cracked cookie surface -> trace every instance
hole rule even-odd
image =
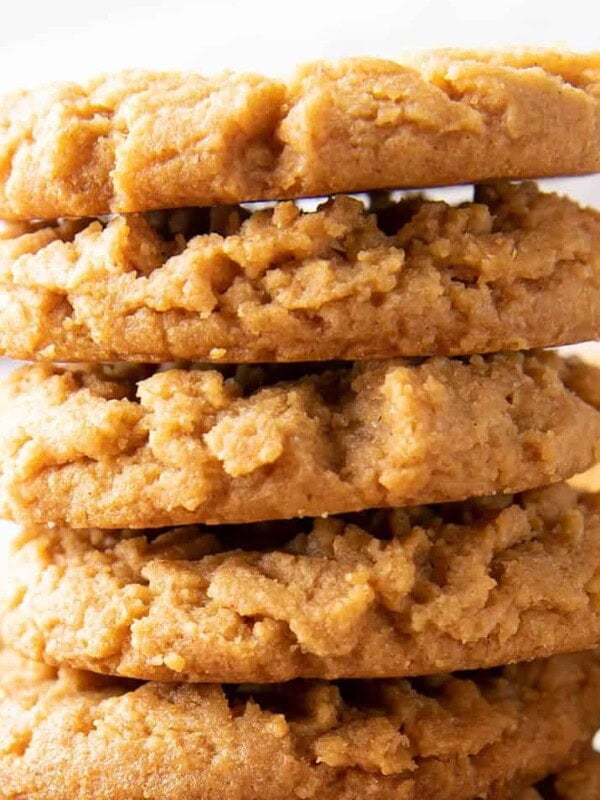
[[[313,212],[303,213],[291,202],[249,214],[241,208],[202,209],[117,217],[104,221],[69,220],[50,226],[6,222],[0,234],[0,351],[15,358],[63,361],[166,361],[180,359],[244,362],[382,358],[405,356],[466,354],[556,346],[600,337],[600,214],[556,195],[540,193],[533,183],[476,187],[474,202],[456,207],[415,197],[392,203],[375,196],[371,213],[356,199],[339,196]]]
[[[501,496],[458,504],[364,513],[344,520],[336,518],[211,529],[183,528],[157,533],[29,527],[14,541],[1,594],[0,615],[3,641],[29,657],[50,663],[146,680],[263,683],[298,678],[395,677],[487,667],[598,646],[600,638],[600,496],[581,496],[563,484],[512,498]]]
[[[7,378],[0,400],[0,493],[2,512],[18,521],[50,522],[71,527],[140,528],[173,524],[243,522],[329,514],[387,506],[406,506],[524,490],[555,482],[581,471],[597,460],[600,441],[600,413],[594,406],[600,371],[544,352],[471,357],[465,360],[436,358],[419,362],[365,362],[312,374],[308,365],[240,369],[228,379],[221,372],[199,368],[158,370],[149,376],[149,367],[126,366],[67,369],[49,365],[25,366]]]
[[[301,67],[289,83],[256,75],[226,74],[212,79],[193,74],[132,71],[97,78],[82,86],[68,83],[7,95],[0,102],[0,216],[6,218],[54,218],[326,194],[380,188],[416,187],[482,181],[501,177],[518,179],[600,171],[600,56],[538,50],[509,52],[441,51],[408,56],[403,64],[373,59],[349,59],[337,63],[319,62]]]
[[[204,800],[209,797],[224,800],[353,800],[359,796],[382,800],[419,800],[443,794],[445,800],[469,800],[481,796],[502,800],[514,797],[518,789],[570,764],[585,747],[600,719],[600,667],[597,653],[580,654],[460,676],[334,684],[315,681],[269,686],[234,686],[137,683],[63,669],[59,672],[4,651],[0,657],[0,759],[2,800],[86,800],[91,797],[119,800]]]

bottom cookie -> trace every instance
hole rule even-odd
[[[138,683],[29,663],[7,649],[0,654],[0,799],[5,800],[122,800],[329,800],[429,800],[434,797],[446,800],[508,800],[550,772],[561,770],[583,752],[600,720],[600,650],[466,675],[407,680],[330,683],[315,681],[273,686],[234,686]]]

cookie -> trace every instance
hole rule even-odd
[[[600,754],[592,753],[573,766],[562,771],[553,782],[554,793],[551,800],[596,800],[600,795]]]
[[[95,797],[116,800],[203,800],[290,800],[354,800],[359,796],[377,800],[442,797],[446,800],[471,800],[482,795],[497,800],[514,797],[516,790],[569,763],[584,749],[600,719],[600,660],[597,653],[561,657],[474,675],[336,684],[313,682],[266,686],[236,686],[136,683],[34,665],[4,652],[0,672],[0,717],[3,726],[0,747],[1,800],[71,800]]]
[[[5,642],[35,660],[146,680],[263,683],[298,678],[398,677],[492,666],[600,645],[600,495],[579,498],[574,490],[562,484],[513,498],[498,497],[455,505],[369,512],[347,519],[335,518],[201,530],[187,527],[153,534],[29,526],[15,541],[2,590],[2,637]]]
[[[600,464],[596,464],[585,472],[575,476],[569,480],[569,484],[580,490],[595,492],[600,490]]]
[[[356,199],[337,197],[309,214],[286,202],[249,215],[241,208],[186,211],[115,217],[105,221],[65,221],[56,225],[6,224],[0,242],[0,352],[16,358],[67,361],[167,361],[175,359],[251,362],[381,358],[494,352],[571,343],[600,337],[600,214],[555,195],[540,193],[534,184],[501,184],[475,189],[475,202],[455,207],[414,197],[396,203],[374,198],[372,214]]]
[[[432,359],[421,362],[364,362],[307,375],[308,365],[238,370],[237,377],[226,379],[221,372],[205,369],[166,369],[136,382],[149,369],[126,366],[69,370],[44,364],[23,367],[7,378],[0,396],[0,511],[17,521],[49,522],[73,527],[134,528],[193,523],[247,522],[455,500],[471,496],[520,491],[558,481],[585,469],[600,456],[600,412],[569,388],[570,374],[582,375],[581,390],[588,393],[600,379],[600,372],[592,367],[571,368],[554,353],[475,356],[467,360]]]
[[[600,171],[600,55],[517,49],[511,52],[440,51],[408,56],[403,63],[359,58],[334,63],[319,62],[300,67],[289,83],[261,76],[226,74],[212,79],[189,73],[131,71],[97,78],[84,85],[58,84],[32,91],[11,93],[0,100],[0,216],[7,218],[54,218],[317,195],[378,188],[431,186],[496,179],[552,176]]]
[[[576,764],[563,770],[559,774],[545,780],[537,787],[516,795],[514,800],[597,800],[600,795],[600,754],[593,751],[582,757]]]

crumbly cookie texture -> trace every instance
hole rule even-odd
[[[575,764],[562,770],[559,774],[551,776],[545,779],[537,786],[515,794],[515,800],[597,800],[600,795],[600,755],[590,749],[588,753],[584,754]]]
[[[574,490],[562,484],[514,498],[498,497],[456,505],[363,513],[353,519],[315,520],[307,533],[294,521],[209,531],[185,527],[153,536],[124,531],[78,530],[30,526],[15,540],[4,587],[0,615],[3,640],[24,655],[51,663],[147,680],[261,683],[297,678],[394,677],[487,667],[596,646],[600,639],[600,496],[579,498]]]
[[[212,79],[193,74],[132,71],[97,78],[85,85],[59,84],[31,91],[13,93],[0,99],[0,216],[7,218],[51,218],[238,202],[390,187],[414,187],[473,182],[498,178],[526,178],[600,171],[600,55],[521,50],[495,53],[454,51],[433,52],[406,58],[403,64],[373,59],[350,59],[337,63],[319,62],[301,67],[289,83],[256,75],[226,74]]]
[[[540,193],[534,183],[500,184],[476,188],[474,202],[456,207],[415,197],[394,203],[374,197],[370,214],[358,200],[338,196],[314,212],[303,213],[291,202],[249,214],[241,208],[204,209],[116,217],[104,222],[69,220],[50,226],[6,222],[0,234],[0,351],[13,357],[66,361],[169,361],[177,358],[236,362],[384,358],[401,356],[466,354],[559,345],[600,337],[600,214],[556,195]]]
[[[473,356],[469,360],[431,359],[420,362],[365,362],[308,376],[306,367],[239,368],[237,377],[226,379],[220,371],[199,369],[166,369],[136,383],[147,368],[121,366],[70,370],[43,364],[24,367],[8,377],[0,397],[0,506],[5,515],[20,521],[47,522],[76,527],[133,528],[192,523],[245,522],[436,502],[528,489],[552,483],[585,469],[600,456],[600,412],[584,399],[600,376],[596,368],[569,366],[554,353]],[[574,374],[582,378],[576,382],[584,397],[571,390],[569,382]]]
[[[600,661],[597,653],[565,656],[466,677],[444,676],[407,681],[374,681],[340,684],[313,682],[266,686],[233,686],[136,683],[36,665],[5,652],[0,663],[0,717],[3,721],[0,750],[1,800],[86,800],[91,797],[120,800],[204,800],[209,797],[224,800],[354,800],[359,797],[387,800],[410,800],[442,796],[447,800],[470,800],[481,796],[502,800],[513,797],[516,790],[570,763],[586,746],[600,720]]]
[[[554,793],[550,796],[552,800],[596,800],[600,795],[600,754],[593,752],[572,767],[565,770],[558,775],[553,782]]]

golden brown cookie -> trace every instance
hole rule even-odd
[[[349,59],[338,63],[318,62],[300,68],[289,83],[256,75],[224,75],[208,79],[196,74],[132,71],[96,78],[85,85],[61,84],[9,95],[0,100],[0,216],[7,218],[54,218],[246,201],[391,187],[417,187],[499,179],[588,173],[600,170],[600,55],[519,49],[511,52],[470,52],[449,50],[408,56],[402,64],[374,59]]]
[[[537,786],[515,794],[515,800],[597,800],[600,796],[600,754],[591,751],[583,756],[574,765],[567,767],[558,774],[545,779]]]
[[[69,361],[167,361],[178,358],[232,362],[384,358],[400,356],[470,354],[566,344],[600,337],[600,214],[556,195],[540,193],[533,183],[505,184],[476,188],[474,203],[455,207],[414,197],[393,204],[377,198],[370,214],[358,200],[340,196],[311,213],[302,213],[292,202],[250,215],[240,207],[116,217],[105,221],[67,221],[47,227],[24,223],[6,224],[0,235],[0,352],[18,358]]]
[[[2,591],[2,636],[5,642],[35,660],[142,679],[223,682],[274,682],[295,678],[396,677],[487,667],[600,645],[600,496],[578,498],[575,491],[562,484],[513,498],[498,497],[449,506],[370,512],[348,518],[211,529],[182,528],[155,534],[27,527],[14,543]]]
[[[557,775],[550,776],[537,785],[515,793],[514,800],[597,800],[600,796],[600,758],[596,752],[589,756],[584,757],[574,765],[566,768]]]
[[[596,464],[585,472],[575,476],[569,480],[569,484],[580,490],[593,492],[600,491],[600,464]]]
[[[514,796],[514,800],[543,800],[543,796],[539,787],[532,786],[525,789],[516,791]]]
[[[135,528],[199,522],[245,522],[435,502],[535,488],[583,471],[600,456],[600,412],[584,399],[600,378],[600,371],[588,366],[576,371],[583,398],[569,388],[574,368],[552,353],[471,356],[470,360],[431,359],[416,363],[398,361],[366,362],[309,375],[307,366],[239,369],[236,377],[226,379],[220,371],[197,369],[159,371],[136,384],[144,369],[124,366],[68,370],[49,365],[26,366],[9,376],[0,394],[0,506],[5,515],[19,521],[50,522],[74,527]]]
[[[542,796],[536,787],[528,787],[524,790],[520,790],[516,792],[514,796],[514,800],[542,800]]]
[[[29,664],[6,650],[0,662],[0,767],[2,800],[86,800],[93,797],[120,800],[289,800],[296,797],[305,800],[411,800],[440,797],[446,800],[473,800],[476,796],[499,800],[512,798],[518,789],[572,762],[584,749],[600,719],[600,663],[598,653],[578,654],[459,677],[447,676],[411,681],[374,681],[337,684],[314,682],[266,686],[233,686],[136,683],[64,670],[58,673],[46,666]]]
[[[593,752],[572,767],[566,769],[556,776],[551,785],[553,793],[547,792],[544,796],[551,800],[597,800],[600,796],[600,754]]]

